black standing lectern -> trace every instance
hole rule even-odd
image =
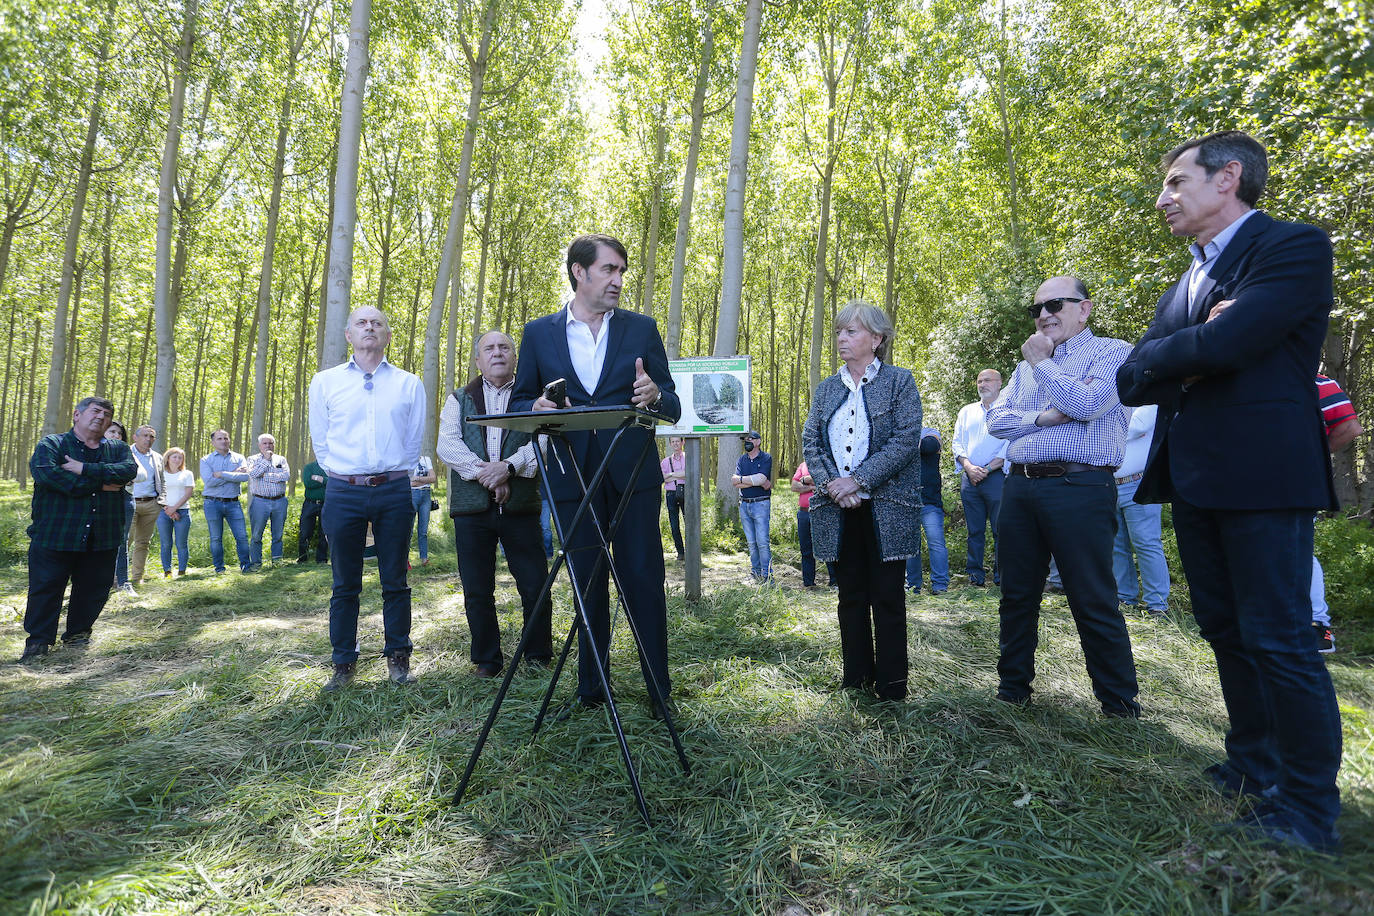
[[[544,496],[553,504],[544,450],[538,446],[537,435],[549,436],[549,452],[567,474],[569,464],[583,496],[567,528],[574,532],[585,515],[589,515],[595,544],[576,559],[577,565],[591,563],[587,575],[571,577],[575,618],[553,670],[534,724],[535,735],[541,727],[576,634],[582,631],[579,652],[589,652],[604,691],[611,726],[617,739],[637,804],[647,826],[652,824],[610,684],[608,658],[603,658],[592,640],[590,624],[578,578],[591,582],[605,562],[623,605],[625,592],[609,547],[628,503],[631,490],[626,489],[610,520],[596,518],[591,497],[604,482],[611,458],[626,440],[625,432],[636,427],[652,428],[661,418],[656,414],[629,406],[594,407],[469,416],[470,422],[535,434],[535,450]],[[539,611],[535,613],[523,633],[481,731],[454,796],[454,804],[459,805],[524,653]],[[567,432],[612,428],[618,430],[589,483],[564,436]],[[551,514],[561,545],[535,605],[542,608],[563,563],[575,563],[567,553],[564,527],[556,511]],[[685,774],[691,771],[667,701],[658,705]],[[645,650],[632,615],[624,614],[642,661]],[[653,436],[647,438],[636,461],[636,473],[650,452],[656,453]],[[646,683],[651,699],[664,697],[663,685]],[[640,666],[656,681],[647,663]]]

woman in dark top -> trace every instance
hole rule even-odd
[[[907,653],[903,581],[906,559],[917,551],[919,534],[921,399],[910,371],[885,364],[890,355],[894,327],[882,309],[854,300],[835,319],[837,351],[845,366],[818,385],[803,433],[804,456],[815,487],[810,506],[813,547],[816,559],[835,562],[844,688],[873,689],[881,699],[903,700],[907,687]]]
[[[116,557],[114,588],[129,594],[135,594],[133,587],[128,578],[128,568],[127,545],[129,532],[134,516],[134,501],[132,493],[132,484],[125,487],[125,517],[123,525],[123,537],[119,545]],[[116,439],[127,442],[128,438],[124,426],[117,421],[112,421],[104,434],[106,439]]]

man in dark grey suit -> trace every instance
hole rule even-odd
[[[1332,248],[1324,232],[1306,225],[1280,222],[1254,209],[1267,177],[1267,154],[1258,142],[1240,131],[1224,131],[1186,142],[1164,156],[1165,184],[1157,203],[1174,235],[1195,238],[1190,269],[1159,301],[1154,322],[1117,374],[1123,404],[1160,404],[1150,455],[1136,498],[1139,503],[1172,501],[1174,526],[1199,628],[1214,650],[1230,722],[1224,759],[1206,772],[1221,791],[1255,796],[1260,803],[1236,826],[1267,841],[1325,851],[1339,848],[1334,824],[1341,806],[1335,780],[1342,752],[1339,713],[1331,680],[1311,641],[1308,597],[1314,509],[1334,508],[1335,501],[1314,378],[1333,301]]]

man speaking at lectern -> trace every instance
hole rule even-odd
[[[682,408],[670,377],[664,344],[653,318],[617,308],[628,258],[623,244],[607,235],[582,235],[570,242],[567,255],[567,272],[574,296],[564,309],[526,324],[522,335],[515,388],[509,405],[512,411],[591,406],[638,406],[676,422]],[[668,674],[664,561],[659,527],[662,479],[655,453],[635,467],[654,431],[637,427],[626,432],[590,505],[604,529],[626,491],[632,494],[612,543],[628,615],[640,638],[652,713],[659,717],[671,689]],[[595,576],[589,575],[596,560],[596,536],[586,515],[575,531],[567,531],[582,495],[566,450],[560,446],[547,454],[548,477],[573,576],[587,597],[586,606],[595,645],[608,667],[609,619],[608,570],[604,562]],[[616,429],[568,432],[569,447],[588,484],[608,451]],[[578,701],[584,707],[599,706],[606,701],[589,651],[579,650]],[[559,379],[566,380],[567,397],[562,405],[541,396],[545,386]],[[655,681],[664,692],[661,699],[653,694]]]

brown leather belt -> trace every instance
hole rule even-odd
[[[1139,472],[1134,474],[1123,477],[1115,478],[1115,482],[1119,485],[1130,483],[1139,480],[1143,477],[1143,472]]]
[[[1046,462],[1027,464],[1011,464],[1010,473],[1014,475],[1020,475],[1030,479],[1054,478],[1077,472],[1103,472],[1114,473],[1117,468],[1110,466],[1097,466],[1065,461],[1063,462]]]
[[[375,487],[396,480],[409,477],[409,471],[399,470],[367,475],[342,475],[331,472],[328,473],[328,477],[351,485],[360,486]]]

